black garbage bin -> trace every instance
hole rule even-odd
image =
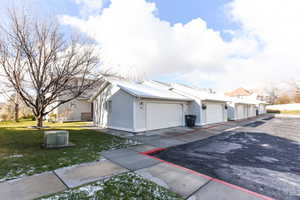
[[[185,115],[185,123],[187,127],[194,127],[195,126],[196,116],[197,115]]]

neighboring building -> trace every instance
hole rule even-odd
[[[196,115],[196,126],[226,122],[228,119],[233,120],[237,120],[244,119],[265,113],[265,106],[264,102],[247,98],[226,97],[226,96],[217,94],[211,90],[206,90],[181,84],[171,84],[154,81],[135,82],[113,77],[106,77],[104,82],[95,89],[88,92],[81,97],[62,105],[53,111],[52,113],[58,121],[86,121],[93,120],[95,125],[102,127],[132,132],[139,132],[181,126],[185,126],[185,115]],[[245,90],[239,90],[240,94],[250,94]]]
[[[229,105],[228,110],[228,116],[229,120],[240,120],[245,119],[256,116],[258,114],[257,111],[257,104],[258,102],[253,100],[249,100],[238,98],[231,98],[228,104]]]
[[[217,95],[199,91],[198,89],[187,88],[186,86],[177,84],[169,84],[153,81],[147,81],[139,83],[113,79],[109,79],[90,100],[94,102],[94,122],[97,126],[121,130],[133,132],[140,132],[159,129],[181,126],[185,126],[185,115],[196,114],[196,125],[200,126],[203,125],[223,122],[227,121],[226,98]]]
[[[247,97],[251,96],[253,93],[249,90],[247,90],[243,88],[240,88],[236,89],[230,92],[226,92],[225,95],[231,97],[239,97],[237,98]]]
[[[78,98],[76,99],[61,105],[50,114],[50,117],[54,115],[55,120],[58,121],[62,122],[75,121],[92,121],[93,117],[92,115],[93,111],[92,103],[89,102],[89,98]]]
[[[238,88],[238,89],[225,93],[226,96],[232,97],[232,99],[230,103],[230,107],[228,111],[230,120],[238,120],[247,118],[266,113],[266,106],[267,104],[265,100],[269,100],[269,97],[261,94],[263,93],[259,90],[247,90],[243,88]]]
[[[63,104],[58,107],[54,110],[47,116],[46,117],[47,120],[63,122],[78,121],[92,121],[93,119],[93,104],[89,101],[92,95],[94,94],[97,87],[103,83],[98,83],[100,84],[96,86],[92,89],[87,90],[86,92],[79,97],[73,100]],[[68,97],[66,96],[60,96],[57,101],[62,101]],[[74,84],[78,84],[81,82],[77,81],[74,81]]]
[[[109,79],[99,90],[97,94],[90,99],[94,102],[94,122],[97,126],[133,132],[141,132],[151,130],[167,128],[181,126],[185,125],[184,115],[189,114],[189,104],[194,100],[179,94],[177,94],[169,90],[167,86],[160,87],[148,85],[144,83],[137,83],[113,79]]]
[[[230,92],[226,92],[225,95],[231,97],[244,98],[248,99],[252,99],[262,101],[268,102],[272,101],[272,98],[264,92],[262,91],[264,90],[256,89],[252,90],[248,90],[243,88],[238,88]]]
[[[193,99],[194,100],[191,104],[189,108],[190,109],[190,113],[195,115],[197,116],[196,121],[196,125],[200,126],[208,124],[212,124],[217,123],[226,122],[228,118],[227,115],[227,107],[226,103],[228,98],[224,96],[206,92],[197,88],[190,87],[180,84],[172,84],[172,86],[171,90],[175,92],[183,95]]]

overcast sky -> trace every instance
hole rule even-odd
[[[76,30],[87,34],[96,40],[102,49],[102,58],[105,66],[113,66],[121,72],[132,73],[163,81],[192,83],[200,87],[210,87],[223,91],[242,86],[248,88],[266,85],[275,82],[285,81],[291,79],[299,79],[300,69],[299,59],[300,49],[300,27],[299,23],[300,15],[300,0],[294,0],[23,0],[14,0],[18,3],[23,2],[42,13],[54,14],[67,30]],[[2,8],[10,4],[11,0],[0,0]]]

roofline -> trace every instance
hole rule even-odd
[[[155,99],[170,100],[186,101],[193,101],[193,99],[187,98],[171,98],[161,97],[147,96],[141,95],[137,95],[133,93],[129,90],[124,87],[117,84],[117,88],[118,87],[122,90],[131,95],[139,98]]]
[[[188,94],[184,92],[179,89],[175,88],[177,87],[172,87],[171,90],[182,95],[187,96],[192,96],[194,99],[195,101],[195,99],[203,101],[212,101],[225,102],[229,102],[228,100],[222,99],[205,97],[203,98],[193,94]],[[190,88],[187,89],[191,90],[195,90],[196,89]],[[187,87],[183,85],[183,86],[180,87]]]
[[[116,86],[128,94],[135,97],[139,98],[156,99],[169,100],[176,101],[193,101],[193,99],[189,98],[171,98],[161,97],[147,96],[141,95],[137,95],[124,87],[118,84],[115,84]],[[104,90],[110,85],[112,85],[114,84],[109,81],[107,81],[104,86],[102,86],[96,94],[90,98],[89,99],[90,102],[93,102],[102,92]]]
[[[104,90],[110,85],[111,85],[111,82],[108,81],[104,83],[104,87],[103,85],[96,94],[90,98],[89,99],[90,102],[93,102],[102,92]]]
[[[227,100],[223,100],[213,99],[208,98],[204,99],[200,99],[200,100],[205,101],[210,101],[223,102],[229,102]]]

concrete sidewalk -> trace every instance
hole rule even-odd
[[[48,172],[32,176],[24,177],[20,179],[0,183],[0,199],[11,200],[29,200],[37,198],[55,193],[61,192],[67,189],[75,187],[92,182],[99,180],[128,171],[128,170],[117,165],[107,160],[102,160],[97,162],[78,165],[70,167],[64,168],[59,169],[52,172]]]

